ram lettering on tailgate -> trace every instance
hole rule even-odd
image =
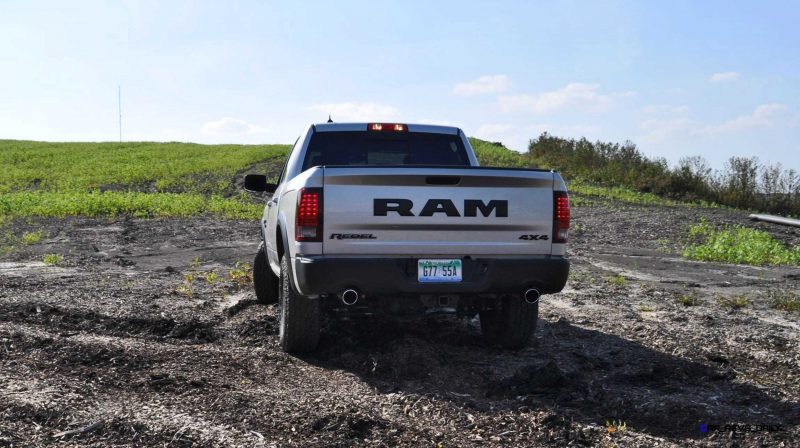
[[[449,199],[429,199],[419,213],[418,216],[432,216],[437,213],[443,213],[450,217],[477,217],[479,211],[485,217],[489,217],[494,212],[495,217],[508,217],[508,200],[489,200],[487,204],[481,200],[469,199],[464,200],[463,211],[463,216],[459,211],[455,204]],[[374,205],[373,212],[374,216],[388,216],[388,212],[395,212],[401,216],[415,216],[413,209],[414,205],[412,200],[406,199],[383,199],[375,198],[373,205]]]

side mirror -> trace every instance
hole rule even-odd
[[[267,179],[265,175],[253,174],[249,174],[245,176],[244,183],[244,188],[249,191],[256,192],[262,192],[273,193],[277,190],[277,185],[272,183],[267,183]]]

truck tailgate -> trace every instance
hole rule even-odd
[[[548,171],[471,167],[439,168],[365,166],[361,167],[324,167],[324,212],[323,253],[329,255],[527,255],[550,254],[553,222],[553,173]]]

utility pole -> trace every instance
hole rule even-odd
[[[122,86],[118,85],[118,102],[119,124],[119,138],[120,144],[122,141],[122,124],[121,103],[121,87]]]

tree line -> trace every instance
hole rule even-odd
[[[560,170],[567,179],[587,181],[605,186],[622,186],[679,200],[712,202],[723,205],[785,215],[800,215],[800,174],[792,169],[785,169],[779,164],[763,164],[755,157],[731,157],[722,169],[714,170],[702,156],[684,157],[672,168],[664,158],[647,158],[630,140],[624,143],[592,142],[586,139],[566,139],[544,133],[530,141],[527,153],[523,155],[526,165]]]

